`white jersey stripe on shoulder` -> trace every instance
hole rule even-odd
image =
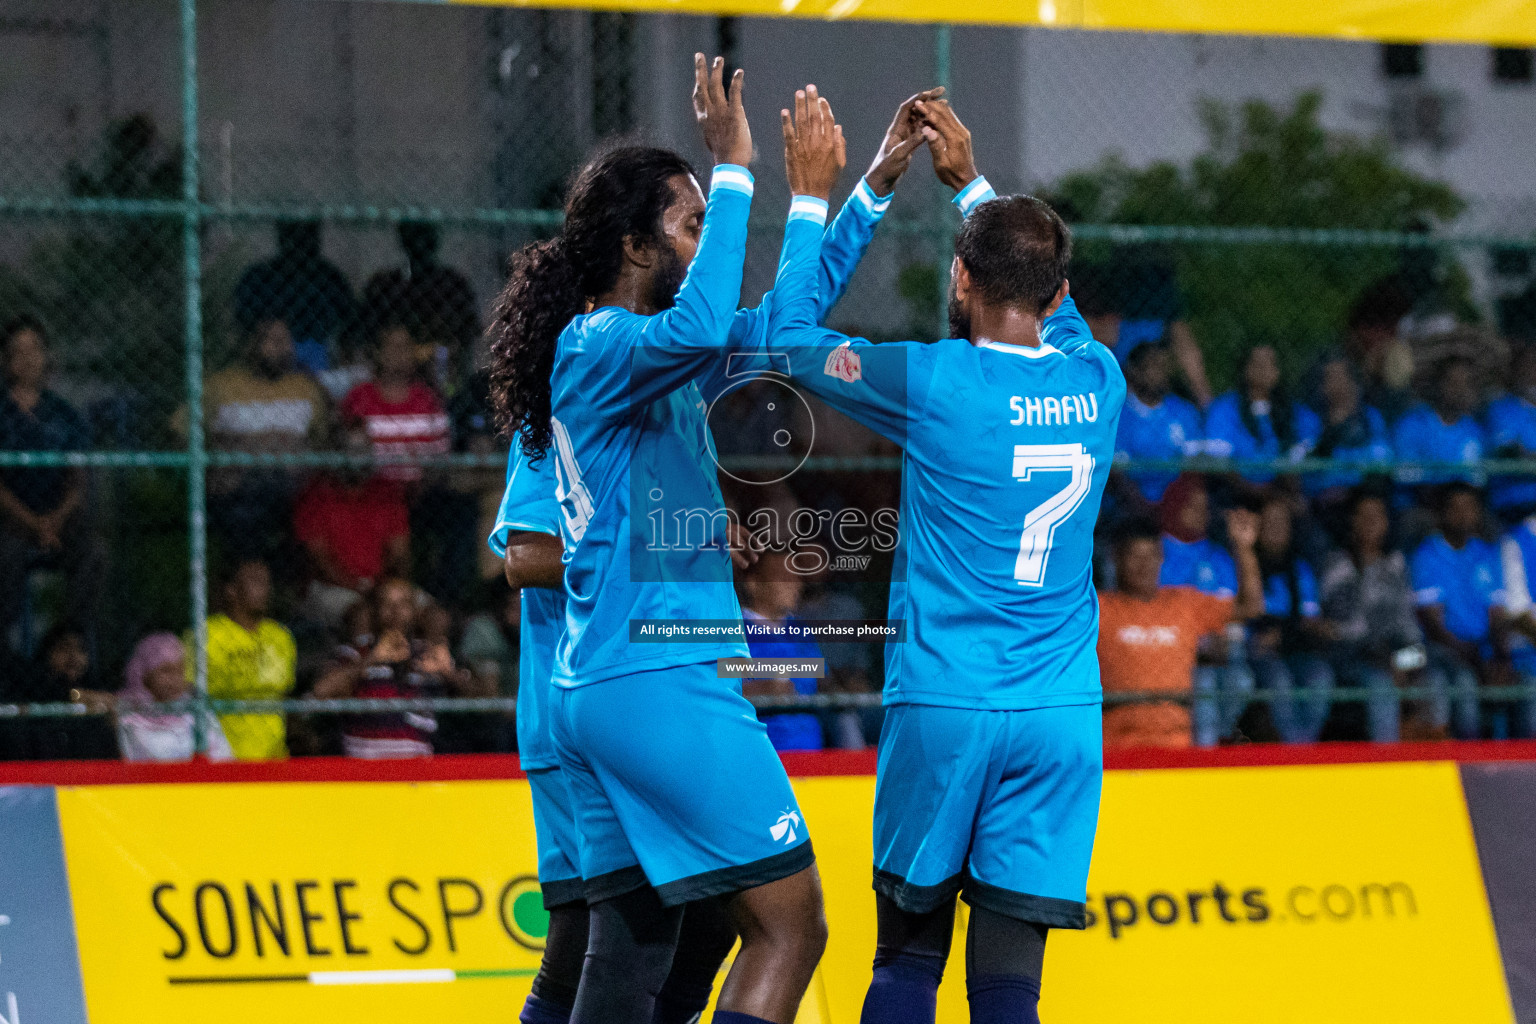
[[[1037,359],[1056,354],[1061,354],[1060,350],[1049,344],[1043,343],[1038,346],[1023,346],[991,341],[983,341],[978,343],[978,347],[1011,353],[1033,359]]]

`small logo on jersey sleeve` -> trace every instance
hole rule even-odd
[[[844,343],[829,355],[824,366],[824,374],[851,383],[861,380],[861,360],[859,355],[853,352],[849,343]]]
[[[791,845],[797,840],[797,831],[801,824],[801,819],[797,811],[791,808],[787,808],[769,829],[772,840],[781,841],[786,845]]]

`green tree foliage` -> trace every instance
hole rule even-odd
[[[1165,162],[1138,169],[1113,156],[1093,168],[1067,175],[1050,190],[1050,199],[1070,222],[1157,226],[1244,227],[1429,231],[1455,218],[1465,205],[1451,188],[1399,166],[1384,142],[1329,131],[1320,124],[1321,93],[1305,92],[1285,111],[1256,100],[1233,106],[1210,101],[1200,104],[1207,148],[1183,166]],[[1256,343],[1275,344],[1294,371],[1341,334],[1350,305],[1368,285],[1387,276],[1400,276],[1417,294],[1459,310],[1465,305],[1465,275],[1422,250],[1355,244],[1252,244],[1173,241],[1132,245],[1080,238],[1073,270],[1074,288],[1090,303],[1129,317],[1180,315],[1189,321],[1206,352],[1217,384],[1229,383],[1242,352]]]

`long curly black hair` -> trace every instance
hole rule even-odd
[[[614,286],[622,266],[624,239],[646,242],[660,240],[662,215],[672,201],[672,178],[694,174],[687,160],[672,151],[648,146],[622,145],[599,154],[580,171],[568,193],[560,235],[525,247],[510,257],[507,283],[498,297],[487,333],[490,343],[491,396],[499,430],[520,439],[524,452],[535,461],[545,456],[551,444],[551,375],[558,335],[573,318],[583,312],[589,300]]]

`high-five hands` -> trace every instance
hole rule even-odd
[[[846,149],[841,126],[835,123],[830,106],[825,98],[820,97],[815,85],[808,85],[805,89],[796,91],[794,117],[787,109],[781,110],[781,124],[785,148],[786,170],[792,195],[807,195],[829,200],[834,185],[846,162]]]
[[[945,91],[943,86],[915,94],[900,105],[885,136],[880,149],[864,178],[876,195],[882,197],[891,193],[897,181],[907,169],[916,151],[926,140],[922,130],[924,122],[918,111],[919,106],[939,99]]]
[[[947,100],[923,100],[919,99],[914,105],[914,111],[923,123],[923,133],[928,143],[936,176],[946,185],[958,192],[979,176],[972,153],[971,134],[955,115]]]
[[[728,94],[723,81],[724,60],[717,56],[710,65],[702,53],[696,53],[693,103],[697,121],[703,133],[704,141],[716,164],[749,165],[753,154],[751,134],[742,102],[744,71],[739,69],[734,72]]]

